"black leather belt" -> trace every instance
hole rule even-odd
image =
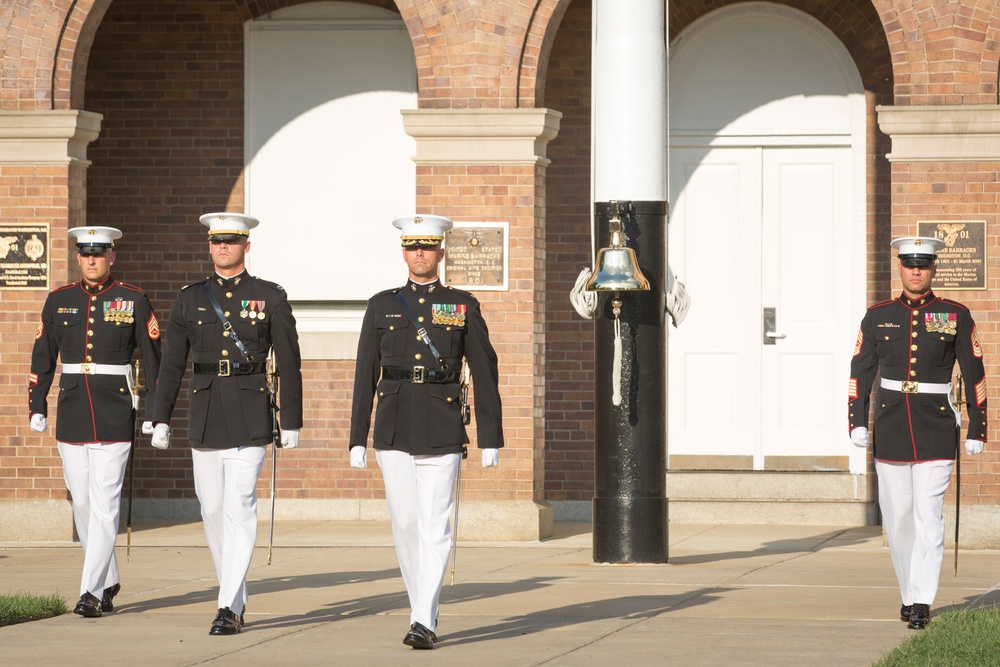
[[[457,370],[427,369],[422,366],[415,366],[411,368],[382,367],[382,377],[386,379],[408,381],[415,384],[430,383],[434,384],[455,383],[459,382],[462,373]]]
[[[265,368],[265,362],[253,362],[239,361],[221,360],[217,362],[195,362],[193,365],[193,370],[195,374],[199,374],[216,375],[222,377],[257,374],[263,373]]]

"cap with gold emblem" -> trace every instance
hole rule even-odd
[[[225,212],[203,214],[200,218],[200,222],[208,228],[209,239],[215,239],[232,242],[249,236],[249,230],[259,225],[259,219],[245,214]]]
[[[453,222],[449,218],[433,215],[414,215],[395,219],[392,224],[401,230],[401,240],[403,248],[420,245],[432,246],[441,243],[444,239],[444,234],[453,227]]]
[[[937,251],[946,246],[942,240],[930,237],[901,237],[891,241],[890,246],[897,249],[897,256],[902,265],[908,267],[922,267],[934,265],[937,257]]]
[[[106,252],[114,247],[114,240],[121,238],[122,232],[115,228],[99,226],[74,227],[68,231],[69,235],[75,239],[79,254],[84,255],[98,255]]]

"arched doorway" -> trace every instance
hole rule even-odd
[[[669,331],[668,468],[674,470],[782,471],[829,471],[865,473],[865,452],[851,447],[843,427],[844,400],[853,335],[864,308],[865,116],[861,78],[847,50],[823,25],[802,12],[770,3],[746,3],[718,10],[695,22],[676,39],[670,50],[670,266],[692,293],[693,305],[681,328]]]

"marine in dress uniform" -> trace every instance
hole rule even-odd
[[[219,585],[218,612],[209,632],[213,635],[237,634],[242,628],[248,594],[246,580],[256,539],[258,522],[256,487],[268,446],[272,441],[272,418],[266,384],[265,362],[272,347],[280,373],[281,443],[284,448],[297,447],[303,416],[301,362],[295,321],[283,287],[249,275],[245,269],[245,254],[250,248],[249,231],[260,223],[255,217],[233,213],[212,213],[201,216],[200,220],[209,230],[209,247],[216,273],[181,290],[171,310],[165,330],[166,340],[152,417],[155,424],[152,444],[160,449],[169,446],[171,420],[189,354],[193,362],[188,431],[192,453],[195,487]],[[222,314],[218,313],[207,292],[213,296]]]
[[[971,313],[963,304],[936,296],[931,290],[937,251],[945,244],[935,238],[903,237],[890,243],[897,249],[903,292],[899,297],[873,305],[864,316],[854,349],[849,390],[849,428],[853,444],[867,448],[869,441],[867,428],[871,391],[877,372],[880,376],[875,399],[873,452],[879,485],[879,502],[902,599],[901,618],[913,629],[922,629],[930,622],[930,609],[937,592],[944,547],[943,501],[954,464],[958,445],[956,431],[962,417],[952,402],[951,378],[956,359],[969,392],[967,407],[969,422],[965,447],[967,454],[981,454],[987,437],[987,390],[982,350]]]
[[[403,643],[417,649],[432,649],[435,642],[439,600],[450,552],[450,516],[454,500],[454,483],[468,440],[461,402],[463,358],[470,367],[475,388],[477,437],[484,467],[496,467],[503,436],[497,358],[478,302],[470,293],[444,286],[438,279],[438,266],[443,257],[441,242],[453,223],[445,217],[425,215],[397,219],[392,223],[401,230],[403,257],[410,271],[406,285],[376,294],[368,302],[358,345],[350,437],[351,466],[366,468],[366,452],[374,395],[378,395],[373,436],[377,461],[382,472],[395,547],[411,609],[411,624]],[[434,351],[423,338],[425,332],[434,347]]]
[[[73,612],[86,617],[98,617],[113,610],[113,598],[120,590],[120,575],[114,551],[118,529],[121,491],[135,427],[134,380],[130,365],[135,349],[139,349],[149,377],[156,377],[160,361],[160,329],[148,298],[139,287],[115,280],[110,274],[115,258],[112,243],[123,235],[116,228],[95,226],[70,229],[69,233],[76,241],[83,280],[50,292],[45,302],[35,335],[28,392],[31,429],[43,433],[47,427],[47,397],[57,369],[57,357],[61,360],[57,415],[56,438],[68,490],[71,494],[75,527],[85,554],[79,601]],[[147,397],[150,404],[155,396],[155,386],[149,386]]]

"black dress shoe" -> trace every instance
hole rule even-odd
[[[438,640],[435,633],[419,623],[413,623],[404,638],[403,643],[415,649],[433,649],[434,643]]]
[[[909,622],[912,608],[912,605],[902,605],[900,611],[900,620],[904,622]]]
[[[227,607],[225,608],[220,608],[210,630],[210,635],[230,635],[239,634],[242,624],[239,617]]]
[[[102,612],[111,612],[114,610],[113,599],[119,592],[121,588],[120,583],[116,583],[114,586],[104,589],[101,604],[101,608]]]
[[[926,604],[914,603],[912,607],[907,628],[917,630],[925,628],[930,623],[930,607]]]
[[[86,591],[81,597],[73,612],[85,617],[92,618],[100,617],[102,613],[101,601],[95,596]]]

